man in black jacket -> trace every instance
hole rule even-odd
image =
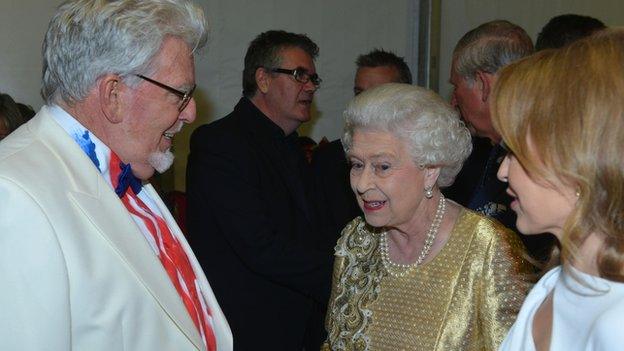
[[[189,239],[208,277],[227,317],[235,339],[235,350],[318,350],[322,337],[324,309],[329,297],[333,254],[330,247],[323,245],[320,223],[313,200],[313,182],[297,140],[296,128],[310,120],[312,99],[320,83],[314,64],[319,49],[307,36],[281,31],[268,31],[255,38],[248,47],[243,75],[243,96],[230,114],[222,119],[199,128],[193,133],[187,173]]]

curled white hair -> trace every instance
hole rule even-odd
[[[126,83],[134,85],[139,81],[133,78],[132,74],[149,74],[150,64],[160,49],[165,38],[169,36],[177,37],[185,41],[194,52],[204,46],[207,40],[207,26],[202,9],[185,0],[72,0],[64,3],[59,7],[48,26],[43,45],[43,71],[41,95],[48,104],[62,101],[70,105],[85,98],[92,87],[102,75],[113,73],[127,78]]]
[[[472,148],[470,133],[454,109],[434,92],[420,87],[406,84],[390,83],[365,91],[352,99],[344,113],[345,121],[345,128],[342,142],[347,152],[352,146],[353,133],[358,129],[376,130],[391,133],[405,142],[416,165],[427,167],[440,167],[440,173],[437,183],[441,188],[452,184],[463,163],[471,152]]]

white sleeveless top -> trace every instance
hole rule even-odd
[[[535,347],[532,334],[533,319],[537,310],[548,294],[554,289],[553,302],[553,321],[550,351],[572,351],[576,350],[591,351],[607,351],[624,350],[624,283],[618,283],[583,273],[572,267],[575,277],[563,271],[562,267],[558,266],[545,274],[529,293],[514,324],[499,349],[501,351],[535,351]],[[584,282],[587,286],[574,279],[576,278]]]

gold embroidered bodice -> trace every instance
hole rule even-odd
[[[379,245],[379,231],[367,225],[362,218],[357,218],[345,227],[336,247],[336,258],[333,276],[333,287],[327,317],[328,340],[322,348],[326,350],[496,350],[511,326],[531,285],[533,269],[522,257],[525,248],[515,234],[498,223],[469,210],[462,210],[447,242],[439,253],[429,262],[417,267],[403,277],[394,277],[387,274],[381,260]]]

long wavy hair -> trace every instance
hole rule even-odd
[[[560,258],[565,267],[576,258],[580,247],[590,234],[597,233],[603,237],[604,243],[596,260],[600,276],[613,281],[624,282],[624,156],[621,151],[624,144],[624,28],[601,32],[562,49],[543,51],[512,64],[501,71],[493,92],[491,111],[494,126],[532,179],[547,184],[561,184],[576,190],[579,197],[575,207],[564,223]]]

